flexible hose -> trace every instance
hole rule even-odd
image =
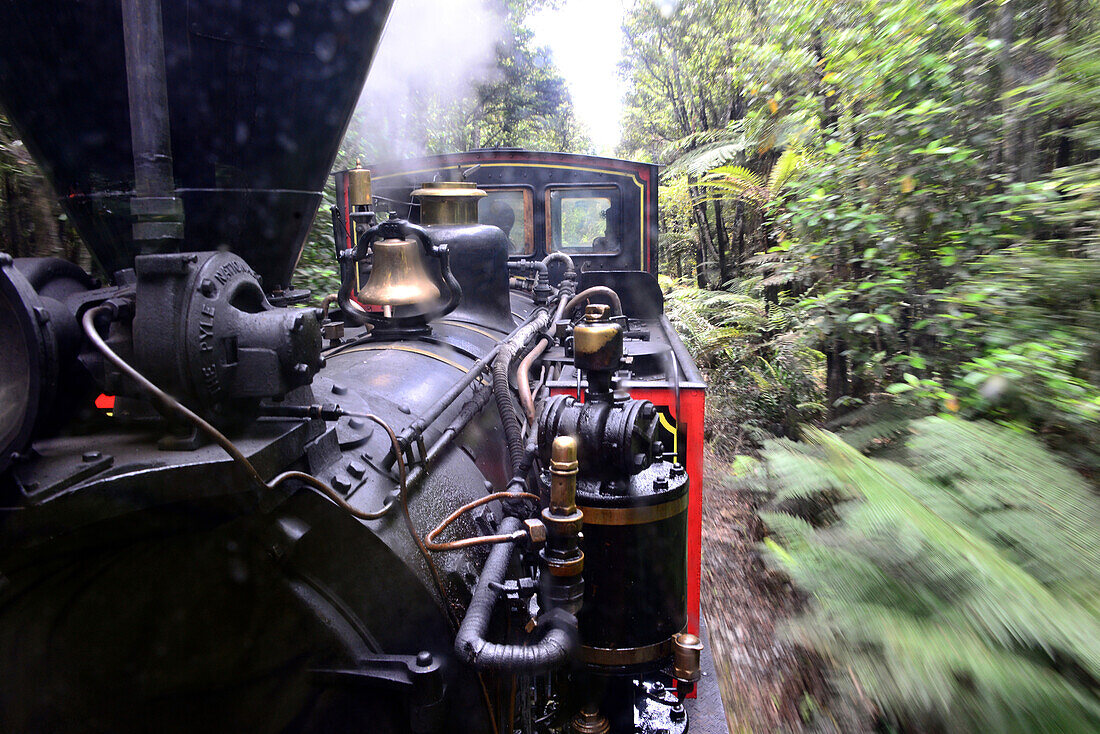
[[[550,315],[546,310],[540,310],[531,317],[528,324],[502,345],[492,365],[492,385],[507,443],[511,469],[514,475],[518,470],[524,453],[522,430],[519,414],[512,399],[509,377],[514,359],[540,332],[544,331],[550,322]]]
[[[553,627],[534,645],[513,645],[494,643],[484,638],[497,598],[497,591],[492,587],[503,582],[515,545],[508,541],[493,547],[483,568],[466,613],[455,639],[455,651],[460,658],[477,669],[509,672],[540,673],[562,665],[569,659],[575,638],[570,630],[560,626]],[[508,517],[503,520],[498,529],[501,534],[512,534],[522,526],[517,518]]]

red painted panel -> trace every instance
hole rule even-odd
[[[686,467],[689,478],[688,535],[688,578],[687,601],[688,631],[698,635],[700,626],[701,549],[703,471],[703,458],[705,391],[701,388],[681,388],[680,393],[680,408],[682,415],[677,416],[675,396],[672,388],[634,388],[630,390],[632,398],[651,401],[657,406],[667,408],[670,414],[681,424],[680,433],[685,439]]]

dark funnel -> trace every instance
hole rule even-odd
[[[175,191],[184,208],[183,250],[209,250],[224,246],[241,255],[262,277],[265,289],[287,286],[372,59],[393,0],[161,0],[166,87]],[[0,3],[0,103],[51,180],[65,209],[95,257],[109,274],[131,266],[138,249],[133,240],[130,202],[135,185],[121,0],[10,0]]]

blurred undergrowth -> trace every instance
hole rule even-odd
[[[788,572],[797,585],[815,595],[811,612],[791,623],[789,632],[796,640],[827,655],[839,672],[880,708],[883,720],[910,731],[1082,732],[1100,729],[1100,511],[1093,488],[1062,464],[1033,437],[986,422],[971,422],[952,417],[931,417],[906,424],[891,434],[855,430],[845,437],[811,428],[804,442],[777,441],[768,445],[765,462],[740,480],[772,490],[778,510],[763,517],[775,534],[765,542],[772,560]]]

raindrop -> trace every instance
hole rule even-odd
[[[337,46],[335,37],[331,34],[325,34],[317,39],[314,50],[318,59],[325,63],[332,61],[336,54]]]

